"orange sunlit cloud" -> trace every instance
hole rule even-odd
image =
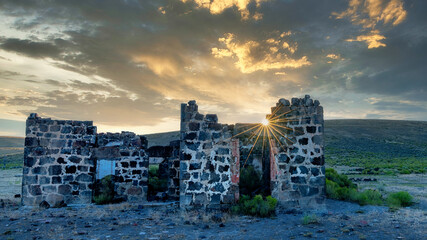
[[[311,63],[306,56],[299,58],[292,58],[292,54],[296,51],[297,47],[296,43],[291,47],[281,36],[278,40],[270,38],[262,42],[250,40],[242,43],[236,40],[235,34],[229,33],[222,38],[219,38],[218,41],[223,44],[226,48],[212,48],[212,53],[216,58],[233,57],[235,58],[235,66],[243,73],[251,73],[257,71],[264,71],[287,68],[299,68],[305,66],[311,65]]]

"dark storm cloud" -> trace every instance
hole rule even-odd
[[[48,57],[57,60],[56,66],[88,76],[97,75],[109,80],[111,86],[100,83],[87,83],[77,79],[66,83],[51,79],[44,82],[57,87],[66,87],[87,93],[50,92],[46,96],[54,106],[40,106],[38,110],[65,116],[74,116],[81,108],[72,106],[73,101],[89,106],[83,115],[93,119],[97,108],[112,112],[125,106],[127,112],[113,121],[124,120],[131,115],[132,109],[150,123],[177,110],[173,104],[194,98],[222,107],[232,113],[238,110],[254,97],[252,89],[259,90],[259,94],[268,94],[273,97],[293,97],[302,88],[304,92],[316,92],[320,94],[333,94],[339,91],[386,96],[400,100],[427,101],[425,71],[427,42],[426,27],[427,17],[422,10],[427,8],[425,1],[406,1],[404,5],[408,12],[406,20],[396,26],[380,25],[376,27],[385,38],[386,47],[368,49],[365,42],[347,42],[363,33],[363,26],[354,24],[348,19],[336,19],[332,14],[346,11],[349,2],[336,0],[328,1],[309,0],[293,1],[268,1],[261,3],[258,8],[253,0],[247,7],[251,17],[257,12],[262,13],[262,20],[252,19],[242,20],[242,15],[235,7],[226,9],[219,14],[211,14],[207,8],[197,8],[193,1],[105,1],[101,3],[93,1],[0,1],[2,13],[16,18],[13,28],[39,32],[41,28],[47,28],[49,33],[45,39],[21,39],[2,36],[0,48],[36,58]],[[280,63],[288,58],[276,54],[269,55],[270,46],[265,43],[270,38],[277,39],[280,34],[289,31],[293,32],[285,40],[298,46],[294,54],[284,50],[287,57],[296,60],[306,57],[310,63],[297,68],[269,68],[255,67],[245,73],[236,65],[239,59],[236,55],[216,59],[212,54],[212,48],[231,50],[218,40],[231,32],[241,46],[250,41],[261,44],[251,49],[246,60],[250,66],[263,61],[268,57],[277,58],[267,63]],[[376,105],[388,110],[405,111],[405,107],[392,109],[385,105]],[[164,103],[164,96],[176,99],[159,107],[158,103]],[[96,91],[108,92],[116,97],[106,97]],[[327,54],[335,54],[340,57],[336,59],[327,58]],[[129,94],[135,94],[139,100],[129,100]],[[261,86],[265,83],[270,87],[263,92]],[[242,96],[238,99],[233,91]],[[285,75],[274,75],[281,71]],[[258,95],[254,101],[260,101]]]
[[[57,57],[60,51],[56,46],[50,43],[44,42],[36,42],[29,40],[25,40],[13,38],[3,40],[1,41],[0,48],[7,51],[12,51],[36,58],[50,57],[54,58]]]

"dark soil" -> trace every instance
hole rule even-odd
[[[305,213],[297,211],[287,211],[281,210],[274,218],[258,218],[243,216],[231,216],[225,213],[184,212],[180,210],[175,206],[150,207],[134,206],[127,204],[120,204],[99,206],[95,205],[54,209],[9,208],[0,209],[0,239],[168,239],[304,239],[308,238],[321,239],[427,239],[427,212],[421,209],[411,208],[401,209],[395,212],[389,212],[387,207],[366,206],[362,207],[352,203],[328,200],[324,209]],[[310,224],[304,224],[304,216],[312,220]]]

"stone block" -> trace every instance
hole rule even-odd
[[[38,146],[39,143],[37,138],[35,137],[26,137],[25,140],[25,147],[34,147]]]
[[[59,185],[58,188],[58,193],[63,195],[67,195],[71,194],[72,187],[69,185]]]
[[[298,140],[298,143],[301,145],[307,145],[308,143],[308,138],[302,138]]]
[[[62,183],[62,178],[59,176],[53,176],[52,179],[52,184],[58,184]]]
[[[49,167],[49,175],[54,176],[63,174],[62,173],[62,166],[58,165],[53,165]]]
[[[81,182],[92,182],[92,178],[93,180],[92,176],[91,176],[87,174],[83,173],[81,174],[76,177],[76,181]]]
[[[36,196],[41,195],[42,193],[40,186],[41,185],[29,185],[28,187],[28,191],[31,195]]]
[[[51,157],[47,157],[47,156],[45,157],[41,157],[39,161],[39,165],[52,164],[55,162],[55,158]]]
[[[81,162],[82,158],[80,157],[74,156],[70,156],[68,159],[70,162],[75,163],[77,164]]]
[[[311,159],[311,163],[314,165],[320,165],[320,166],[324,165],[324,157],[323,155],[319,157],[315,157]]]
[[[201,169],[201,163],[190,163],[189,170],[197,170]]]
[[[45,175],[47,172],[45,167],[35,167],[32,169],[32,173],[34,174],[41,175]]]
[[[300,155],[296,155],[294,159],[294,161],[296,164],[300,164],[304,162],[305,161],[305,157]]]
[[[50,145],[53,148],[64,148],[66,145],[66,141],[64,140],[56,139],[52,139]]]
[[[306,184],[307,182],[306,183],[306,178],[301,176],[292,176],[291,178],[291,182],[293,183],[302,184]]]
[[[38,176],[32,176],[24,175],[23,178],[23,185],[37,184],[38,182]]]
[[[72,173],[70,174],[75,173],[76,173],[76,166],[71,166],[73,165],[70,166],[66,166],[65,171],[65,173]]]
[[[312,142],[315,144],[319,145],[323,145],[322,137],[320,135],[316,135],[312,137]]]
[[[200,129],[200,123],[195,122],[191,122],[188,124],[189,130],[190,131],[199,131]]]
[[[28,157],[24,157],[24,166],[27,167],[31,167],[29,168],[33,167],[36,162],[36,159],[32,157],[30,157],[26,156]]]

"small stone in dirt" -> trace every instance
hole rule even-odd
[[[42,201],[39,205],[39,207],[43,209],[47,209],[50,208],[50,204],[46,201]]]
[[[200,235],[199,238],[201,239],[205,239],[207,237],[203,235]]]
[[[210,228],[209,225],[205,224],[202,228],[203,229],[209,229]]]
[[[186,225],[190,225],[191,224],[190,221],[187,220],[183,223]]]
[[[312,237],[313,233],[309,232],[306,233],[302,235],[305,237]]]
[[[143,232],[140,232],[139,235],[145,235],[147,233]]]
[[[214,215],[211,217],[211,220],[217,223],[222,222],[223,218],[223,215],[219,213]]]
[[[322,229],[320,229],[315,232],[319,233],[322,233],[326,230]]]
[[[349,220],[350,218],[350,217],[344,214],[344,215],[341,216],[341,219],[345,220]]]
[[[166,225],[168,226],[176,226],[176,223],[170,223],[168,224]]]
[[[225,224],[221,223],[220,225],[219,223],[219,227],[225,227]]]

